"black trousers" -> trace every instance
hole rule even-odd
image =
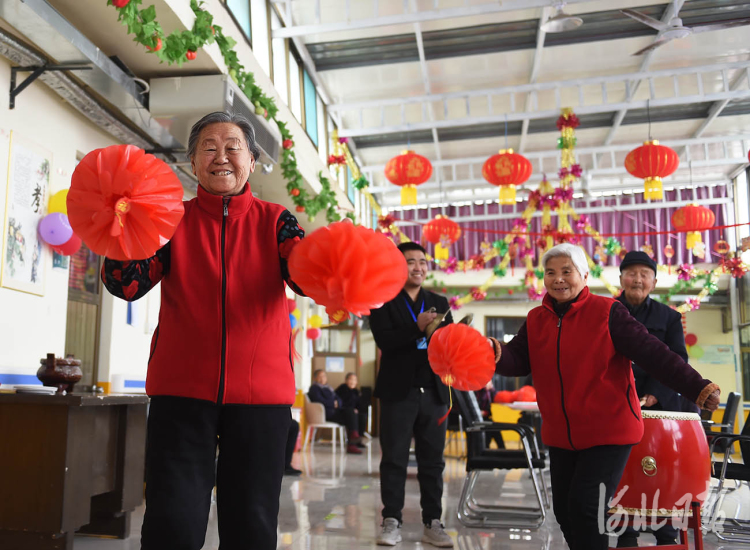
[[[572,451],[549,446],[551,482],[553,497],[553,510],[570,550],[608,550],[609,536],[599,528],[606,525],[606,515],[609,500],[613,495],[621,478],[631,450],[631,446],[610,445],[594,447],[579,451]],[[600,502],[602,483],[605,491],[603,506]]]
[[[291,467],[291,462],[293,457],[294,449],[296,445],[300,428],[299,424],[295,419],[291,419],[287,437],[285,452],[285,461],[284,463],[286,468]]]
[[[326,419],[339,424],[345,427],[348,435],[349,434],[354,431],[358,431],[359,427],[358,413],[356,413],[354,409],[348,408],[338,408]]]
[[[217,405],[208,401],[170,396],[154,396],[151,401],[148,423],[146,477],[146,507],[141,540],[141,550],[200,550],[204,544],[212,492],[215,482],[217,487],[218,525],[221,550],[275,550],[277,546],[277,524],[280,491],[285,461],[284,453],[291,417],[290,406],[273,406]],[[218,465],[216,461],[217,444],[219,449]]]
[[[380,466],[381,488],[381,496],[384,507],[382,514],[384,518],[394,518],[401,522],[404,503],[410,443],[413,435],[415,442],[415,450],[418,467],[418,480],[420,488],[422,516],[423,523],[428,524],[434,519],[440,519],[442,515],[443,474],[445,463],[443,456],[447,422],[438,425],[438,420],[447,413],[447,406],[441,403],[435,390],[412,388],[406,400],[394,402],[381,400],[381,425],[380,437],[382,456]]]

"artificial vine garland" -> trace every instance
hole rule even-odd
[[[282,173],[287,181],[287,190],[299,213],[306,213],[311,220],[321,211],[325,211],[327,222],[339,221],[341,217],[337,210],[338,202],[328,179],[319,173],[322,190],[317,196],[311,197],[304,188],[302,176],[298,168],[293,146],[292,136],[285,123],[276,119],[278,108],[275,103],[255,82],[254,75],[241,64],[234,48],[236,41],[223,33],[222,27],[213,24],[213,15],[202,8],[203,2],[196,0],[190,0],[190,6],[196,17],[192,30],[175,31],[166,36],[156,17],[155,5],[139,10],[142,0],[106,0],[119,11],[118,20],[127,26],[128,33],[134,35],[134,41],[141,44],[163,62],[181,65],[196,58],[198,49],[214,42],[218,45],[231,77],[253,104],[257,115],[273,119],[278,126],[283,140],[281,167]]]

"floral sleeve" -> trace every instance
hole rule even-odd
[[[288,268],[287,261],[294,246],[304,238],[305,233],[295,217],[286,209],[280,216],[277,223],[277,236],[278,246],[282,275],[285,281],[296,294],[304,296],[304,292],[291,280]]]
[[[169,272],[170,258],[170,242],[158,250],[154,256],[143,260],[121,261],[104,258],[101,274],[101,278],[108,291],[114,296],[127,301],[135,301],[143,296],[160,281]]]

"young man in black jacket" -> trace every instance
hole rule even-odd
[[[449,305],[445,298],[422,288],[428,269],[425,249],[417,243],[401,243],[399,248],[406,258],[409,273],[407,282],[398,296],[380,308],[371,312],[370,324],[373,335],[382,355],[374,396],[381,399],[381,416],[380,437],[382,452],[380,468],[383,525],[376,544],[393,546],[402,540],[400,531],[404,501],[410,443],[414,436],[424,529],[422,541],[441,547],[453,547],[453,541],[445,532],[441,523],[444,461],[443,454],[446,432],[446,422],[439,422],[446,415],[449,401],[449,390],[431,370],[427,353],[428,340],[434,331],[438,316],[444,316],[441,326],[452,322]]]

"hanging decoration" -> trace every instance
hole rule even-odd
[[[679,165],[679,157],[675,151],[669,147],[661,145],[657,140],[649,140],[639,147],[630,152],[627,156],[624,164],[627,171],[635,177],[644,179],[644,200],[663,200],[663,188],[662,179],[674,173]]]
[[[406,150],[399,155],[389,160],[385,168],[385,176],[392,183],[401,187],[401,205],[413,205],[417,204],[417,191],[416,186],[420,185],[430,179],[433,169],[431,162],[426,158],[410,150]]]
[[[503,205],[515,204],[516,200],[516,186],[522,184],[528,180],[532,172],[532,167],[530,161],[522,155],[514,153],[513,149],[501,149],[498,154],[492,156],[485,161],[482,171],[484,179],[493,185],[499,186],[499,202]]]
[[[714,226],[715,220],[715,214],[708,208],[694,203],[680,208],[672,214],[672,224],[674,228],[680,231],[687,231],[686,242],[686,248],[695,251],[701,245],[703,245],[700,232],[709,229]]]
[[[439,215],[422,227],[422,235],[423,239],[435,245],[435,260],[449,260],[449,246],[457,241],[461,235],[461,230],[457,223],[445,216]]]
[[[475,391],[484,388],[491,379],[495,371],[494,353],[486,338],[475,329],[464,324],[457,323],[448,325],[436,331],[432,337],[428,349],[428,360],[432,369],[440,378],[443,383],[460,391]]]

